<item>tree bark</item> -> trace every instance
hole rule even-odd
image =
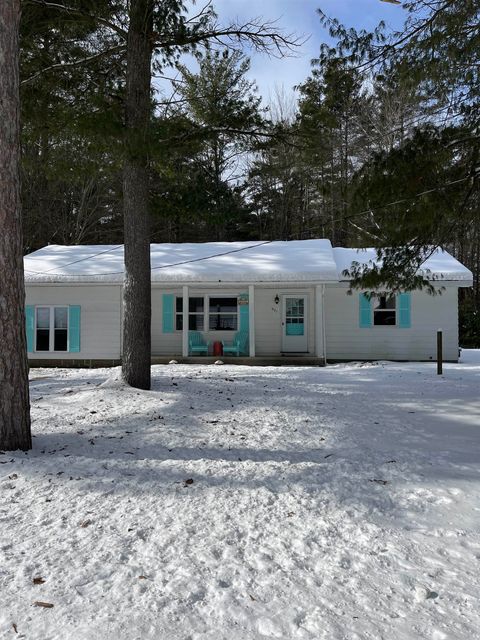
[[[0,237],[0,450],[31,449],[28,373],[25,326],[25,295],[23,267],[19,161],[20,157],[19,126],[19,40],[20,0],[1,0],[0,5]]]
[[[135,388],[150,389],[151,337],[151,293],[149,199],[149,168],[148,135],[151,107],[150,93],[151,83],[153,0],[131,0],[130,7],[127,48],[126,101],[126,147],[123,176],[124,241],[125,251],[125,275],[123,295],[124,310],[123,321],[123,345],[122,374],[125,381]]]

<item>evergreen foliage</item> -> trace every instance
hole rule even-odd
[[[479,100],[480,0],[410,0],[402,5],[407,14],[404,29],[391,33],[383,23],[371,32],[353,30],[319,12],[319,19],[337,45],[321,46],[309,76],[298,86],[298,104],[273,104],[265,112],[250,76],[249,61],[237,50],[243,41],[265,51],[288,48],[294,41],[260,20],[222,26],[210,3],[191,12],[191,4],[176,0],[153,1],[153,74],[174,79],[169,88],[152,92],[148,147],[152,241],[160,242],[327,237],[336,245],[377,247],[383,268],[351,269],[352,287],[410,289],[429,286],[416,272],[424,257],[438,246],[451,251],[475,273],[474,291],[463,294],[461,331],[468,343],[480,346],[477,321],[480,311]],[[25,250],[32,250],[47,243],[122,242],[121,171],[124,155],[124,121],[127,3],[123,0],[69,0],[67,12],[61,3],[24,0],[21,33],[23,184]],[[184,53],[196,56],[197,68],[184,64]]]

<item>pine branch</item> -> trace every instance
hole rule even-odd
[[[81,17],[90,19],[114,31],[126,41],[127,37],[127,31],[113,22],[107,19],[102,17],[77,8],[68,6],[64,4],[53,2],[46,0],[22,0],[25,5],[29,5],[41,6],[50,9],[61,11]]]
[[[111,53],[123,51],[126,49],[126,45],[117,45],[92,55],[84,58],[69,62],[63,62],[54,64],[44,68],[28,78],[24,79],[21,83],[23,85],[31,82],[46,73],[53,70],[68,68],[79,66],[100,58]]]

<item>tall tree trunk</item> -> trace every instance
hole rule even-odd
[[[20,154],[19,131],[19,40],[20,0],[1,0],[0,5],[0,439],[0,450],[31,449],[31,441],[29,405],[28,370],[25,329],[25,296],[23,268],[19,162]]]
[[[148,134],[151,106],[150,93],[151,81],[153,0],[131,0],[127,49],[126,108],[126,150],[123,177],[124,236],[125,252],[125,274],[123,298],[124,305],[122,374],[125,381],[133,387],[144,389],[150,389],[151,335],[151,285],[149,212],[148,208],[149,192],[149,173]]]

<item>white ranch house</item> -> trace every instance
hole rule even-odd
[[[333,248],[327,239],[284,242],[248,242],[151,245],[152,283],[152,361],[161,362],[174,358],[180,361],[215,357],[224,350],[223,361],[321,364],[327,361],[388,359],[395,360],[430,360],[436,358],[436,330],[442,327],[444,334],[444,359],[452,361],[458,360],[458,288],[472,286],[472,273],[448,253],[438,250],[422,267],[442,294],[433,296],[421,290],[392,296],[383,291],[370,300],[361,291],[348,295],[349,284],[342,272],[354,262],[365,263],[376,256],[374,250]],[[122,317],[123,245],[73,246],[49,245],[25,257],[27,343],[31,364],[93,365],[118,363],[122,356]]]

